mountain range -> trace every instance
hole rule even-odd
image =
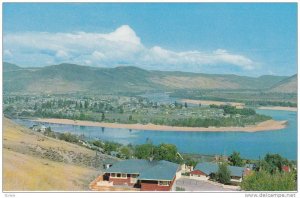
[[[130,92],[157,91],[162,90],[167,91],[179,89],[218,89],[223,90],[232,89],[243,89],[262,90],[270,92],[280,92],[297,93],[297,75],[289,76],[278,76],[266,75],[258,77],[252,77],[227,74],[209,74],[182,72],[160,71],[151,71],[132,66],[121,66],[113,68],[102,68],[63,63],[63,64],[39,67],[24,68],[11,63],[3,62],[3,87],[4,93],[63,93],[86,92]]]

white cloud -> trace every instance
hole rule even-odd
[[[12,52],[9,50],[4,50],[4,56],[8,58],[12,58],[13,56]]]
[[[59,50],[57,51],[55,56],[60,59],[64,59],[68,58],[68,53],[66,51],[62,50]]]
[[[231,53],[223,49],[218,49],[212,52],[202,51],[189,51],[177,52],[165,49],[159,46],[148,48],[143,45],[140,38],[136,34],[128,25],[123,25],[113,32],[105,34],[80,32],[72,33],[54,33],[40,32],[10,33],[4,35],[4,60],[8,59],[13,62],[21,65],[34,66],[46,65],[50,63],[55,64],[63,62],[67,62],[79,64],[106,67],[113,67],[117,65],[134,65],[150,69],[174,70],[193,71],[200,72],[205,70],[209,70],[209,67],[214,66],[225,67],[226,64],[241,70],[251,70],[255,68],[257,63],[245,56]],[[12,51],[14,52],[12,57]]]

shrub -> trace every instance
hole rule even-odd
[[[79,141],[79,140],[77,136],[70,133],[60,133],[58,138],[61,140],[62,140],[73,143],[78,143]]]
[[[219,164],[219,169],[216,175],[218,181],[223,184],[229,184],[230,182],[230,172],[226,163],[221,163],[223,164]]]
[[[263,171],[254,172],[253,174],[246,176],[242,182],[241,187],[243,190],[250,191],[295,191],[297,187],[297,186],[294,173],[280,173],[278,172],[274,174],[272,174],[266,171],[262,170]]]

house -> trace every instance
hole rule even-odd
[[[153,161],[138,159],[131,159],[127,160],[121,161],[114,164],[109,168],[105,170],[105,174],[109,182],[113,182],[113,185],[125,185],[140,188],[141,191],[170,191],[177,176],[181,175],[180,169],[180,165],[170,162],[162,160],[160,161]]]
[[[219,167],[218,163],[206,162],[202,162],[204,163],[199,163],[197,164],[192,172],[190,172],[190,176],[202,180],[206,180],[210,179],[213,175],[217,173],[219,169]],[[229,172],[230,170],[231,182],[241,182],[244,175],[245,168],[243,167],[232,166],[228,166]]]
[[[118,157],[116,156],[120,153],[116,151],[111,151],[110,154],[111,156]]]
[[[249,164],[249,163],[245,165],[245,169],[246,168],[250,170],[254,170],[256,167],[256,165],[254,164]]]
[[[285,172],[291,172],[291,170],[289,166],[285,165],[282,166],[282,171]]]
[[[34,131],[41,132],[45,132],[47,128],[46,126],[42,125],[34,125],[30,128]]]

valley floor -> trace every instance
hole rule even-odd
[[[164,131],[170,131],[193,132],[255,132],[273,130],[278,130],[282,129],[286,127],[286,121],[282,121],[268,120],[257,124],[257,125],[241,127],[207,127],[209,128],[201,127],[183,127],[169,126],[149,124],[129,124],[111,123],[97,122],[77,120],[64,119],[46,118],[41,118],[34,121],[61,124],[66,124],[84,126],[91,126],[111,128],[121,128],[137,130],[141,130]]]

